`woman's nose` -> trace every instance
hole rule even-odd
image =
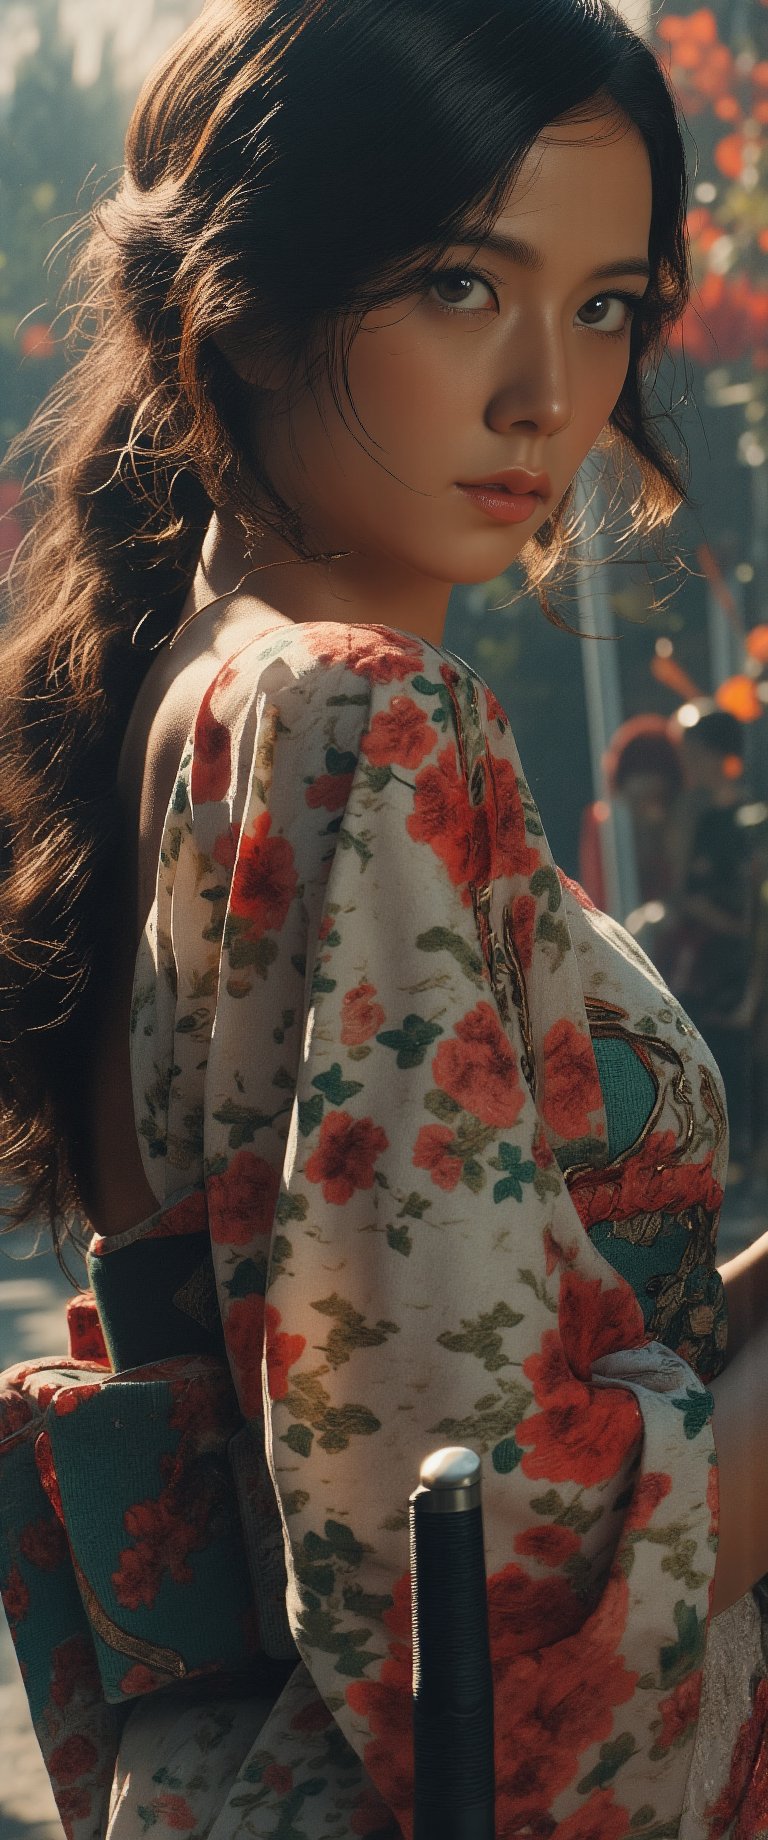
[[[524,332],[521,327],[511,335],[505,357],[503,377],[489,405],[488,423],[499,433],[522,423],[539,433],[549,436],[562,430],[571,421],[573,409],[566,351],[560,329],[550,329],[540,323]]]

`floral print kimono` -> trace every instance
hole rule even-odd
[[[721,1082],[710,1053],[636,944],[555,868],[503,708],[459,658],[388,628],[317,623],[264,632],[223,665],[202,700],[166,816],[153,910],[137,955],[132,1014],[132,1065],[137,1127],[157,1215],[92,1252],[115,1272],[131,1248],[198,1222],[210,1240],[217,1312],[244,1430],[264,1456],[246,1533],[260,1546],[253,1600],[262,1647],[295,1663],[280,1691],[183,1696],[136,1665],[123,1677],[129,1711],[78,1729],[78,1681],[52,1697],[37,1729],[73,1840],[152,1838],[322,1840],[411,1833],[411,1647],[407,1501],[425,1454],[446,1443],[468,1444],[481,1454],[496,1731],[497,1836],[566,1840],[747,1840],[768,1829],[765,1675],[755,1599],[708,1626],[719,1508],[709,1382],[725,1363],[725,1298],[713,1261],[728,1143]],[[112,1579],[125,1623],[143,1595],[160,1629],[163,1580],[175,1554],[152,1536],[147,1502],[125,1514],[121,1567]]]

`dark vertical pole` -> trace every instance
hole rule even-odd
[[[411,1556],[413,1623],[413,1704],[415,1761],[413,1840],[494,1840],[493,1688],[490,1656],[479,1459],[472,1450],[450,1446],[430,1455],[421,1466],[420,1484],[410,1498]]]

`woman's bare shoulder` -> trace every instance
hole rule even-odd
[[[214,630],[202,620],[195,632],[190,627],[176,649],[163,648],[150,664],[133,706],[125,733],[118,764],[117,787],[130,847],[134,850],[134,879],[137,895],[137,938],[154,897],[157,866],[164,823],[186,742],[208,689],[227,664],[258,638],[261,629],[256,608]]]

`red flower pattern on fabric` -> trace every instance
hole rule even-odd
[[[20,1539],[21,1551],[29,1563],[44,1571],[54,1571],[68,1556],[68,1545],[65,1533],[58,1519],[42,1518],[25,1526]]]
[[[602,1094],[591,1040],[573,1025],[572,1020],[562,1017],[548,1030],[543,1041],[544,1062],[542,1088],[539,1099],[540,1108],[547,1123],[563,1140],[572,1141],[595,1131],[594,1114],[602,1112]]]
[[[529,971],[532,963],[537,904],[535,898],[528,893],[514,898],[510,905],[510,919],[512,938],[517,949],[523,970]]]
[[[260,1418],[263,1412],[261,1370],[264,1336],[264,1298],[256,1292],[234,1300],[228,1306],[224,1320],[225,1339],[235,1375],[241,1409],[246,1418]]]
[[[137,1697],[167,1685],[167,1679],[142,1663],[135,1663],[120,1680],[120,1690],[128,1697]]]
[[[462,1175],[462,1161],[453,1132],[447,1127],[439,1125],[421,1127],[415,1142],[412,1160],[414,1167],[428,1169],[433,1182],[444,1191],[452,1191],[457,1185]]]
[[[436,1084],[470,1113],[487,1125],[510,1125],[516,1122],[524,1101],[517,1060],[496,1012],[488,1002],[481,1001],[455,1025],[455,1041],[441,1042],[431,1064]]]
[[[707,1505],[710,1515],[710,1535],[716,1538],[719,1534],[720,1506],[719,1473],[717,1463],[712,1463],[709,1468],[707,1483]]]
[[[508,726],[508,719],[502,705],[492,690],[486,685],[484,690],[487,718],[489,722],[495,721],[499,723],[501,731],[504,732]]]
[[[50,1437],[46,1430],[39,1432],[34,1447],[36,1465],[42,1486],[62,1526],[65,1520],[58,1481],[56,1474]],[[56,1394],[54,1389],[53,1399],[55,1402]]]
[[[81,1734],[72,1734],[51,1752],[48,1757],[48,1769],[52,1777],[63,1784],[76,1783],[77,1779],[93,1769],[98,1760],[98,1754],[94,1745],[90,1739]]]
[[[532,1557],[542,1564],[555,1567],[562,1565],[565,1560],[580,1550],[581,1543],[578,1535],[567,1527],[552,1524],[532,1527],[517,1535],[514,1542],[515,1551],[522,1556]]]
[[[0,1399],[0,1437],[4,1440],[13,1436],[32,1422],[34,1415],[30,1400],[12,1386],[9,1386]]]
[[[416,779],[412,813],[406,821],[406,829],[414,841],[428,844],[444,864],[453,884],[463,888],[475,878],[477,846],[477,816],[470,802],[465,782],[458,772],[455,746],[449,743],[438,755],[437,762],[425,767]]]
[[[369,1189],[373,1186],[375,1161],[389,1145],[386,1134],[370,1117],[355,1119],[345,1109],[325,1116],[321,1125],[318,1145],[308,1160],[305,1171],[308,1181],[322,1184],[324,1200],[342,1206],[358,1189]]]
[[[196,805],[211,801],[221,801],[226,797],[231,777],[231,740],[229,727],[217,719],[212,710],[213,696],[236,680],[236,672],[226,664],[217,674],[205,694],[199,707],[194,730],[190,790],[192,802]]]
[[[358,1046],[366,1042],[380,1030],[386,1019],[386,1011],[380,1003],[373,1001],[377,994],[375,985],[364,982],[347,991],[342,999],[340,1040],[346,1046]]]
[[[156,1820],[163,1820],[173,1831],[188,1832],[197,1826],[197,1816],[186,1798],[176,1793],[166,1791],[152,1799],[151,1810]]]
[[[516,1442],[527,1449],[521,1465],[525,1474],[532,1478],[565,1481],[591,1486],[619,1474],[642,1440],[642,1417],[636,1397],[621,1387],[591,1387],[576,1378],[569,1367],[558,1332],[545,1330],[540,1352],[524,1361],[522,1369],[533,1382],[536,1399],[545,1409],[524,1419],[516,1430]]]
[[[288,1391],[288,1378],[290,1369],[301,1358],[306,1346],[306,1339],[303,1335],[286,1333],[281,1330],[281,1313],[269,1303],[266,1308],[266,1357],[268,1388],[271,1399],[276,1400],[284,1398]]]
[[[85,1634],[71,1637],[56,1646],[52,1653],[51,1696],[55,1704],[61,1708],[66,1707],[79,1692],[89,1697],[99,1689],[99,1674],[92,1642]]]
[[[405,1574],[396,1581],[393,1590],[393,1608],[384,1613],[383,1621],[392,1638],[378,1681],[359,1680],[347,1687],[345,1697],[352,1710],[365,1718],[373,1735],[364,1752],[365,1769],[406,1832],[411,1832],[413,1787],[412,1676],[411,1592],[410,1575]]]
[[[30,1602],[29,1591],[18,1566],[14,1564],[11,1568],[2,1590],[2,1598],[7,1618],[12,1630],[27,1614]]]
[[[215,1243],[244,1246],[256,1233],[265,1235],[271,1232],[280,1184],[280,1174],[261,1157],[242,1147],[232,1158],[225,1171],[210,1176],[206,1185],[211,1235]]]
[[[396,765],[411,769],[420,765],[436,744],[436,732],[423,709],[410,698],[400,695],[393,698],[387,711],[379,711],[374,717],[370,728],[361,738],[360,746],[372,765],[380,767]]]
[[[211,854],[216,862],[230,874],[234,868],[236,859],[241,827],[238,823],[231,823],[215,840]]]
[[[492,1634],[492,1656],[495,1667],[505,1665],[514,1659],[569,1636],[581,1627],[585,1618],[585,1607],[567,1577],[533,1577],[520,1566],[511,1563],[488,1579],[489,1624]]]
[[[342,664],[352,671],[365,676],[372,682],[384,684],[403,679],[424,670],[423,648],[418,640],[382,625],[352,626],[331,623],[319,624],[304,627],[304,636],[308,648],[321,665]]]
[[[486,758],[485,793],[480,805],[472,804],[464,777],[459,770],[455,746],[449,743],[416,778],[412,812],[405,825],[413,841],[427,843],[444,863],[453,884],[462,888],[468,901],[467,884],[479,884],[495,878],[519,876],[529,877],[539,865],[538,852],[527,843],[526,821],[517,779],[511,763],[488,754]]]
[[[62,1387],[56,1390],[52,1398],[51,1403],[54,1414],[59,1417],[68,1416],[75,1412],[90,1398],[101,1391],[101,1384],[97,1382],[91,1385],[87,1384],[78,1386]]]
[[[578,1379],[589,1380],[594,1362],[606,1354],[642,1346],[647,1340],[642,1310],[635,1294],[627,1282],[620,1280],[604,1287],[599,1278],[590,1279],[572,1270],[565,1270],[561,1280],[558,1305],[558,1320],[564,1350],[570,1367]]]
[[[343,809],[348,802],[352,787],[354,774],[328,774],[320,775],[305,789],[305,800],[308,806],[314,809],[323,808],[332,811]]]
[[[174,1515],[172,1504],[161,1496],[155,1500],[146,1500],[125,1511],[124,1525],[135,1544],[122,1550],[117,1571],[111,1575],[117,1601],[131,1610],[153,1605],[166,1570],[179,1583],[191,1583],[192,1574],[187,1562],[190,1553],[203,1543],[200,1528]]]
[[[92,1796],[87,1788],[80,1786],[57,1787],[56,1802],[66,1840],[71,1840],[75,1821],[89,1818],[92,1808]]]
[[[539,852],[528,841],[525,812],[514,767],[510,760],[488,753],[487,758],[487,807],[490,838],[490,858],[487,869],[493,879],[521,877],[528,879],[540,866]]]
[[[292,1718],[290,1726],[291,1730],[309,1733],[325,1730],[333,1724],[333,1714],[323,1700],[319,1696],[300,1709]]]
[[[75,1360],[100,1362],[107,1367],[111,1365],[93,1292],[87,1291],[67,1303],[66,1312],[70,1356]]]
[[[716,1214],[722,1202],[722,1188],[713,1176],[711,1152],[698,1164],[680,1162],[680,1148],[673,1131],[652,1132],[630,1160],[617,1169],[595,1170],[576,1176],[570,1186],[572,1198],[585,1229],[604,1221],[624,1220],[659,1210],[675,1213],[698,1205]]]
[[[230,894],[230,914],[248,923],[249,936],[258,939],[269,931],[279,931],[283,926],[297,887],[297,876],[292,847],[288,840],[280,836],[270,836],[271,814],[264,812],[258,816],[251,832],[242,836]]]
[[[662,1472],[649,1472],[636,1483],[631,1505],[625,1523],[625,1533],[643,1530],[647,1527],[660,1504],[670,1492],[672,1484],[671,1476]]]
[[[198,1463],[201,1448],[211,1455],[228,1441],[238,1422],[235,1397],[227,1374],[217,1363],[201,1362],[198,1372],[188,1373],[173,1400],[168,1424],[180,1433],[176,1452],[166,1452],[159,1461],[163,1485],[158,1495],[132,1504],[123,1513],[123,1526],[132,1543],[121,1550],[112,1582],[118,1602],[133,1610],[153,1605],[166,1573],[177,1583],[190,1584],[193,1576],[189,1563],[190,1555],[206,1547],[222,1507],[222,1486],[215,1465]],[[147,1379],[152,1369],[145,1367],[142,1376]]]
[[[584,1607],[564,1580],[531,1580],[514,1565],[488,1579],[489,1622],[497,1717],[497,1830],[509,1836],[545,1819],[554,1797],[574,1779],[582,1751],[611,1735],[615,1709],[632,1698],[638,1676],[627,1669],[617,1649],[626,1624],[628,1597],[625,1579],[612,1581],[600,1610],[584,1621]],[[366,1769],[406,1832],[410,1830],[413,1774],[411,1696],[410,1579],[404,1575],[394,1586],[393,1607],[383,1618],[392,1640],[378,1681],[356,1681],[346,1689],[347,1704],[365,1718],[373,1735],[364,1752]],[[579,1820],[590,1809],[583,1840],[605,1840],[595,1821],[604,1812],[609,1821],[604,1834],[621,1840],[623,1815],[606,1796],[577,1811]],[[561,1587],[553,1605],[553,1586]],[[572,1839],[582,1831],[573,1825]],[[554,1831],[548,1823],[541,1834]]]
[[[246,1417],[258,1417],[262,1415],[261,1361],[266,1327],[266,1358],[269,1393],[273,1400],[284,1398],[288,1390],[288,1376],[290,1369],[300,1358],[306,1345],[306,1338],[281,1332],[281,1313],[272,1305],[265,1306],[264,1298],[256,1292],[244,1298],[235,1299],[230,1305],[225,1318],[225,1332],[228,1348],[237,1374],[240,1403]]]
[[[699,1669],[678,1683],[671,1695],[660,1702],[661,1730],[656,1741],[656,1750],[666,1752],[697,1723],[702,1692],[702,1670]]]
[[[598,1610],[573,1634],[510,1660],[499,1656],[494,1634],[495,1620],[489,1599],[497,1731],[506,1735],[496,1746],[497,1826],[500,1832],[513,1834],[546,1816],[555,1798],[576,1778],[585,1749],[610,1737],[617,1708],[632,1699],[638,1676],[627,1669],[618,1647],[626,1626],[628,1603],[627,1580],[612,1576]]]
[[[353,1836],[363,1836],[367,1840],[402,1840],[401,1833],[397,1828],[385,1804],[371,1787],[364,1791],[355,1804],[350,1817],[350,1831]]]
[[[595,904],[590,898],[580,883],[567,875],[558,867],[557,872],[563,890],[569,892],[584,911],[595,913],[599,911]]]
[[[293,1775],[291,1770],[286,1766],[274,1762],[267,1765],[264,1771],[263,1780],[266,1786],[275,1793],[281,1796],[289,1794],[293,1785]]]

